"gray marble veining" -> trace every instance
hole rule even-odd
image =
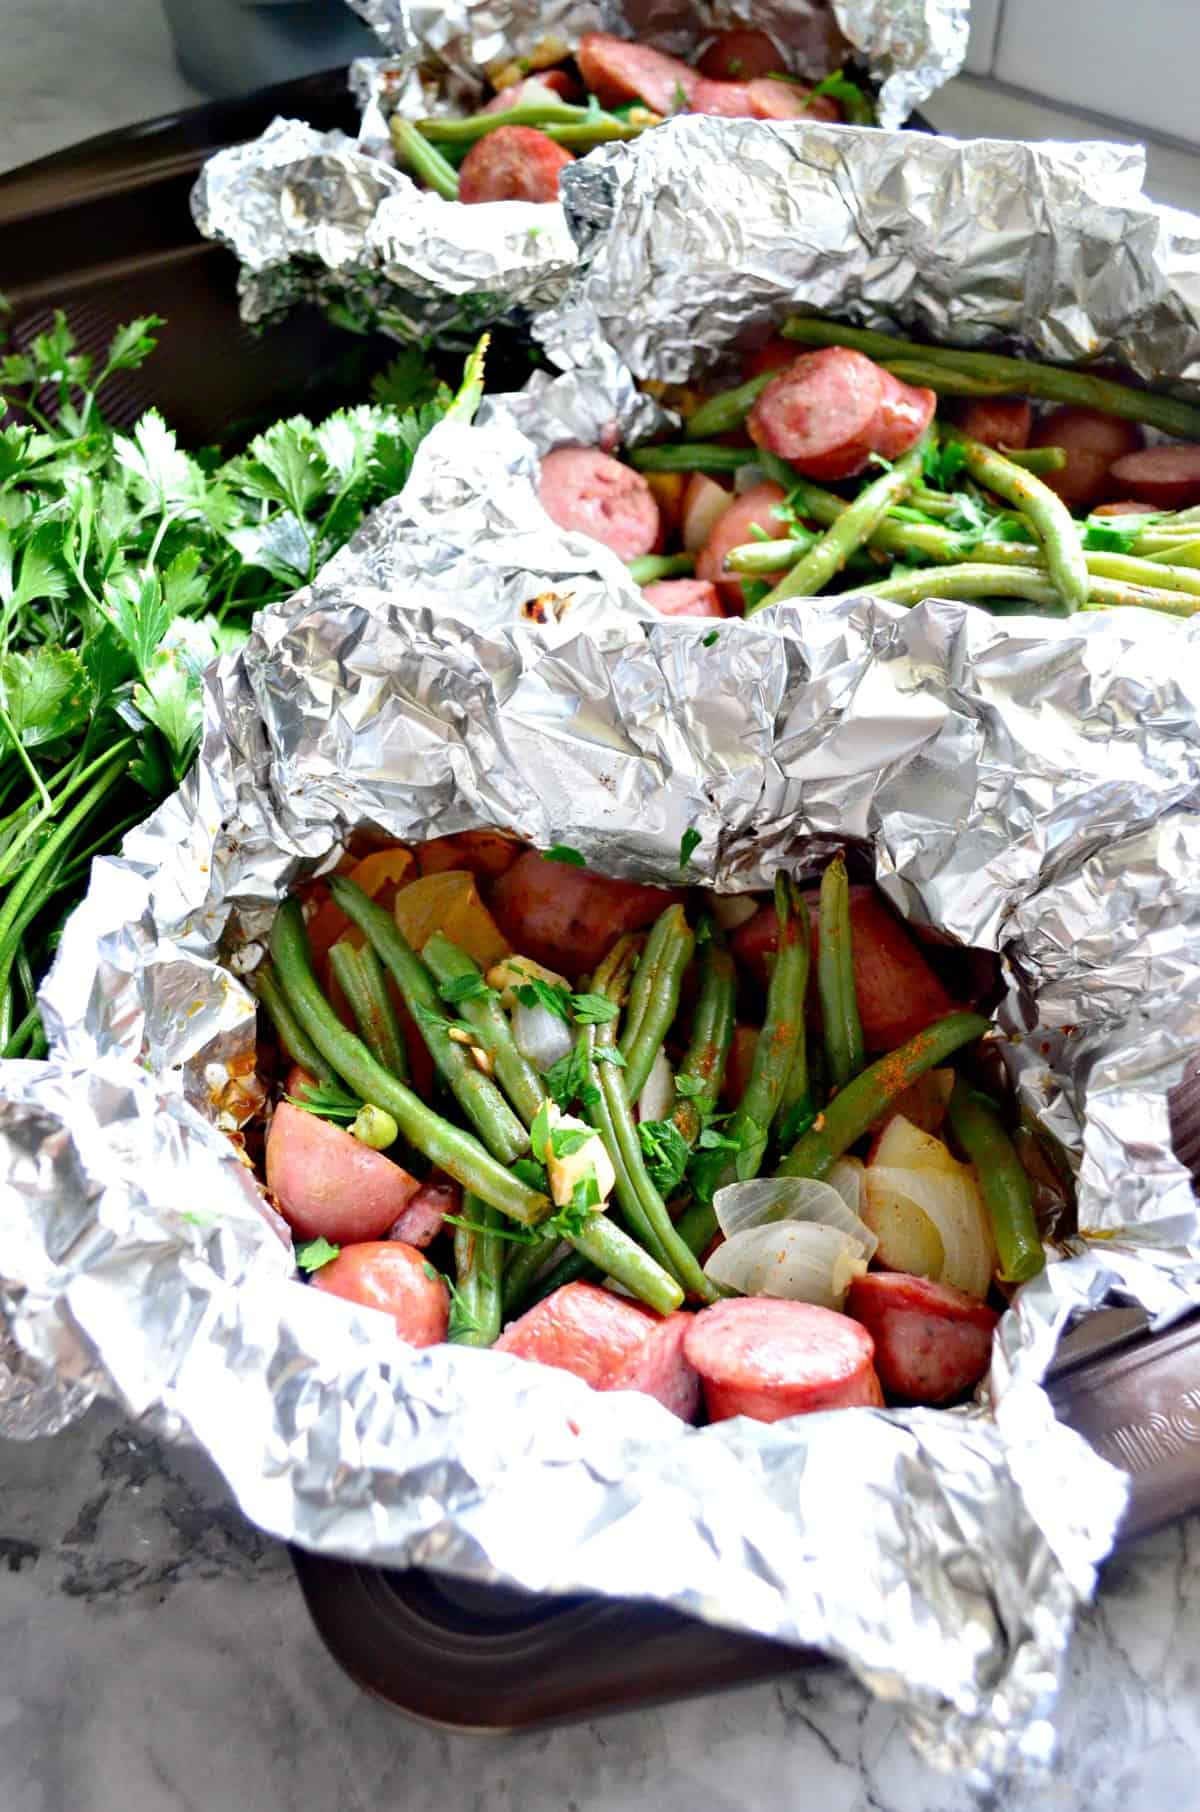
[[[8,1812],[348,1812],[641,1812],[967,1812],[976,1804],[962,1785],[933,1774],[915,1759],[894,1717],[841,1673],[820,1671],[693,1702],[515,1738],[457,1737],[418,1725],[357,1691],[325,1653],[311,1627],[284,1551],[245,1522],[207,1461],[131,1430],[110,1409],[95,1409],[82,1425],[45,1444],[0,1444],[0,1808]],[[1106,1570],[1100,1602],[1078,1632],[1059,1715],[1063,1752],[1053,1780],[1039,1790],[1013,1790],[996,1803],[1006,1812],[1189,1812],[1200,1808],[1200,1519],[1194,1518],[1117,1557]]]

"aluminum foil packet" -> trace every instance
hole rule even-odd
[[[610,30],[688,54],[735,16],[728,8],[692,0],[553,4],[399,5],[373,0],[361,9],[396,53],[389,59],[357,61],[350,77],[363,114],[357,141],[338,131],[320,133],[297,119],[277,119],[259,139],[218,152],[204,167],[193,191],[192,210],[199,232],[225,244],[238,256],[240,309],[248,323],[269,322],[299,302],[315,302],[358,330],[377,329],[405,343],[431,334],[450,343],[500,319],[522,325],[561,298],[575,263],[575,247],[560,204],[457,204],[420,188],[396,167],[386,123],[393,113],[409,118],[473,111],[486,89],[484,72],[552,40],[567,50],[586,30]],[[824,75],[854,48],[881,82],[880,111],[885,124],[896,124],[962,65],[968,29],[966,0],[838,0],[834,15],[816,0],[773,0],[754,20],[775,33],[801,75]]]

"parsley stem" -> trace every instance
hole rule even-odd
[[[47,814],[53,810],[51,796],[39,772],[33,763],[18,734],[4,705],[0,701],[0,722],[10,739],[18,760],[32,781],[37,792],[43,803],[43,809]]]

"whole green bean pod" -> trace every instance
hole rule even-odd
[[[970,561],[958,566],[935,567],[893,576],[860,588],[854,595],[872,596],[911,606],[928,598],[951,598],[956,600],[1018,598],[1043,606],[1050,614],[1068,614],[1060,593],[1045,568]],[[1184,618],[1195,613],[1196,601],[1192,594],[1127,584],[1090,575],[1085,610],[1136,605]]]
[[[746,615],[794,597],[813,596],[843,568],[851,555],[879,528],[891,506],[903,498],[920,476],[926,440],[924,436],[886,471],[865,487],[811,549],[796,564],[758,604],[747,607]]]
[[[822,1014],[827,1070],[832,1089],[840,1090],[862,1069],[865,1055],[855,984],[848,876],[841,852],[825,869],[820,886],[817,981]]]
[[[1062,499],[1033,474],[1016,467],[1006,456],[953,430],[947,430],[948,437],[962,450],[970,475],[1023,513],[1039,538],[1048,571],[1069,611],[1081,608],[1088,595],[1088,572],[1076,525]]]
[[[583,152],[607,143],[633,140],[647,129],[648,122],[619,119],[611,115],[600,119],[594,118],[578,124],[551,125],[544,128],[545,135],[564,147]]]
[[[693,1253],[701,1260],[719,1230],[719,1224],[715,1208],[710,1201],[696,1201],[690,1204],[676,1223],[676,1230],[679,1236]]]
[[[629,575],[634,584],[641,585],[692,574],[695,568],[695,556],[689,552],[671,555],[647,555],[636,558],[628,562]]]
[[[1200,440],[1200,407],[1097,377],[1088,372],[987,353],[925,346],[873,331],[852,328],[810,317],[792,317],[783,325],[782,335],[810,346],[846,345],[888,365],[897,360],[912,360],[935,374],[935,378],[915,380],[940,389],[943,379],[958,374],[993,386],[988,394],[1008,394],[1081,405],[1160,428],[1165,433],[1185,440]]]
[[[415,125],[428,142],[469,145],[499,129],[511,126],[527,126],[543,130],[556,125],[584,124],[596,118],[593,110],[562,101],[527,104],[495,112],[482,112],[462,117],[439,116],[420,119]]]
[[[779,375],[777,371],[771,370],[754,377],[740,385],[707,398],[690,416],[685,425],[685,436],[690,440],[700,440],[737,429],[744,422],[757,398],[773,378]]]
[[[552,1206],[548,1196],[527,1186],[509,1172],[475,1137],[436,1114],[413,1091],[383,1069],[360,1040],[343,1025],[321,992],[313,971],[302,914],[296,901],[287,901],[278,909],[270,937],[271,956],[277,978],[291,1012],[333,1073],[364,1099],[391,1113],[407,1142],[468,1189],[521,1224],[536,1225],[548,1217]]]
[[[732,1168],[737,1180],[744,1181],[757,1177],[765,1154],[769,1131],[784,1093],[803,1029],[810,960],[810,927],[804,898],[794,881],[779,875],[775,883],[775,902],[779,937],[768,986],[764,1021],[754,1051],[750,1074],[743,1096],[727,1125],[726,1134],[737,1146]]]
[[[499,1211],[468,1192],[463,1197],[463,1218],[477,1221],[490,1231],[480,1232],[456,1226],[454,1241],[457,1289],[467,1312],[461,1327],[456,1327],[450,1338],[459,1344],[481,1347],[491,1346],[500,1334],[502,1323],[502,1294],[504,1267],[504,1241],[489,1230],[502,1225],[503,1219]]]
[[[459,982],[478,983],[479,992],[461,999],[455,1004],[462,1017],[482,1034],[494,1068],[495,1076],[525,1125],[530,1126],[548,1096],[538,1072],[518,1048],[509,1019],[490,990],[485,990],[482,974],[470,956],[438,931],[425,942],[421,957],[439,984]]]
[[[799,1139],[777,1169],[776,1175],[824,1178],[840,1156],[892,1108],[899,1095],[923,1074],[943,1062],[954,1051],[990,1031],[990,1021],[972,1012],[956,1012],[936,1021],[895,1050],[864,1069],[830,1100],[811,1128]]]
[[[699,946],[699,984],[689,1043],[676,1075],[677,1100],[673,1118],[676,1127],[689,1146],[695,1145],[703,1120],[694,1096],[685,1092],[686,1084],[699,1085],[708,1104],[715,1107],[722,1085],[735,1023],[736,976],[733,960],[724,943],[714,932]]]
[[[334,1069],[306,1034],[291,1010],[270,964],[263,964],[252,977],[252,987],[260,1003],[266,1011],[286,1056],[316,1080],[329,1085],[338,1081]]]
[[[1035,447],[1003,449],[1004,455],[1012,464],[1041,476],[1065,469],[1067,462],[1067,454],[1064,448],[1056,446]]]
[[[352,1009],[362,1038],[378,1061],[401,1081],[409,1081],[408,1057],[403,1037],[387,987],[386,977],[375,951],[369,944],[358,952],[346,940],[339,940],[330,948],[329,959],[331,970]]]
[[[605,1274],[579,1251],[569,1250],[551,1268],[536,1276],[521,1298],[520,1307],[527,1308],[544,1299],[566,1284],[578,1281],[601,1282]],[[506,1307],[506,1315],[513,1313]]]
[[[432,190],[447,200],[458,200],[459,178],[454,168],[413,122],[394,114],[389,123],[389,133],[398,158],[410,172]]]
[[[681,904],[668,907],[651,928],[630,992],[625,1024],[618,1046],[625,1059],[623,1084],[629,1101],[636,1102],[643,1089],[665,1037],[678,1011],[682,980],[694,953],[695,941]]]
[[[363,931],[394,978],[436,1066],[490,1151],[503,1163],[509,1163],[529,1150],[528,1134],[493,1081],[479,1069],[462,1044],[452,1039],[443,1006],[428,970],[404,938],[391,915],[345,877],[334,876],[329,887],[336,904]]]
[[[902,523],[886,516],[874,529],[868,539],[870,547],[908,559],[917,556],[940,562],[960,561],[971,544],[968,537],[937,524]],[[787,464],[776,456],[760,451],[754,460],[769,476],[789,490],[788,501],[796,513],[827,528],[837,522],[851,506],[846,500],[806,479],[799,478]]]
[[[994,1102],[958,1077],[951,1095],[947,1114],[952,1132],[975,1170],[989,1217],[1000,1261],[1002,1281],[1021,1284],[1044,1269],[1046,1259],[1034,1216],[1031,1185]]]
[[[508,1260],[503,1279],[503,1319],[508,1321],[521,1312],[528,1303],[540,1277],[551,1263],[557,1253],[576,1257],[552,1229],[540,1240],[514,1249]]]
[[[734,473],[743,466],[760,463],[753,448],[743,449],[698,443],[669,443],[635,448],[627,454],[630,465],[642,472],[679,472]]]
[[[579,1256],[594,1266],[603,1275],[622,1285],[659,1314],[668,1315],[680,1306],[684,1292],[676,1278],[661,1266],[605,1213],[597,1212],[588,1215],[579,1231],[569,1236]]]

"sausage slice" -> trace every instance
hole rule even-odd
[[[642,587],[643,595],[650,605],[664,615],[678,617],[722,618],[725,614],[715,585],[705,580],[685,578],[652,582]]]
[[[875,1366],[880,1382],[889,1395],[913,1403],[937,1405],[951,1401],[978,1382],[988,1367],[993,1333],[1000,1317],[988,1305],[952,1286],[900,1272],[871,1272],[851,1283],[846,1310],[868,1330],[875,1344]]]
[[[802,474],[823,481],[850,477],[862,470],[869,458],[883,390],[881,368],[863,355],[844,347],[830,347],[801,355],[766,386],[752,407],[746,425],[755,444],[791,461]]]
[[[509,1325],[494,1344],[494,1348],[570,1372],[595,1388],[609,1388],[626,1361],[640,1348],[659,1319],[647,1310],[590,1283],[576,1282],[562,1286]]]
[[[1110,480],[1123,492],[1130,493],[1145,506],[1161,510],[1182,509],[1200,502],[1200,445],[1174,442],[1131,452],[1115,460],[1109,470]]]
[[[699,1413],[701,1391],[699,1376],[686,1357],[685,1342],[694,1317],[689,1312],[677,1311],[652,1327],[641,1342],[615,1370],[602,1388],[613,1390],[635,1390],[651,1396],[685,1421],[694,1421]]]
[[[459,170],[459,200],[468,204],[501,201],[552,202],[558,200],[560,171],[575,158],[571,152],[535,128],[518,125],[501,126],[480,139],[470,148]]]
[[[345,1245],[338,1257],[312,1275],[314,1287],[363,1306],[379,1309],[391,1315],[401,1338],[417,1348],[442,1343],[447,1335],[449,1300],[445,1284],[432,1265],[412,1246],[395,1240]]]
[[[878,414],[872,430],[872,451],[889,460],[895,460],[910,449],[932,421],[937,405],[937,395],[932,389],[908,385],[880,368],[881,392]]]
[[[980,398],[967,401],[960,409],[958,418],[964,433],[982,444],[997,449],[1027,447],[1033,425],[1033,410],[1029,400],[1016,398]]]
[[[461,1187],[449,1177],[438,1174],[426,1179],[390,1229],[389,1237],[420,1249],[425,1249],[442,1230],[445,1214],[461,1214]]]
[[[576,62],[586,85],[606,107],[638,100],[657,113],[668,115],[686,108],[701,77],[697,71],[678,59],[641,44],[600,33],[584,34],[576,52]]]
[[[659,544],[660,514],[654,495],[642,474],[595,448],[563,447],[550,452],[541,461],[539,495],[543,508],[555,523],[567,530],[585,533],[607,546],[626,562],[651,552]]]
[[[873,1365],[874,1345],[868,1332],[848,1317],[813,1305],[768,1298],[736,1298],[716,1303],[696,1314],[685,1337],[684,1354],[700,1376],[709,1418],[716,1421],[739,1415],[766,1422],[827,1409],[882,1405],[882,1393]]]
[[[1029,440],[1033,447],[1060,446],[1066,451],[1067,463],[1061,470],[1044,475],[1044,481],[1072,509],[1086,509],[1117,493],[1134,489],[1131,485],[1119,481],[1109,472],[1114,463],[1142,446],[1142,433],[1134,423],[1085,407],[1066,405],[1051,410],[1038,421]]]
[[[706,49],[698,64],[701,75],[715,81],[747,83],[757,78],[786,70],[786,63],[780,50],[767,33],[750,28],[734,28],[721,33]]]

